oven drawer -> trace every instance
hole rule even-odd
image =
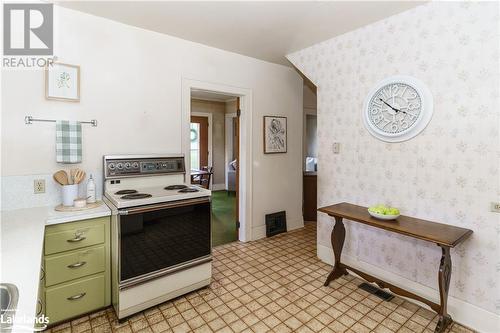
[[[105,278],[103,273],[99,275],[79,280],[78,282],[73,282],[49,288],[46,289],[46,314],[49,318],[52,324],[61,320],[80,315],[105,306]]]
[[[46,278],[46,286],[48,287],[60,283],[97,273],[101,272],[105,270],[105,248],[103,244],[102,246],[88,248],[77,251],[76,252],[66,253],[45,258]]]
[[[105,218],[92,219],[79,222],[73,222],[46,227],[45,244],[45,255],[67,251],[98,244],[104,243],[105,229],[105,223],[110,219],[105,217]]]

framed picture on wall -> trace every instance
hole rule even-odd
[[[78,102],[80,99],[80,68],[79,66],[60,63],[54,63],[47,67],[45,73],[45,85],[46,99],[53,100],[67,101]]]
[[[279,116],[264,116],[264,154],[281,153],[287,153],[287,118]]]

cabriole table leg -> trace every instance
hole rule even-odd
[[[445,246],[440,246],[442,250],[442,256],[441,258],[438,276],[440,297],[440,304],[439,319],[435,329],[435,333],[441,333],[445,331],[448,325],[452,322],[452,318],[448,315],[447,310],[447,302],[450,282],[452,270],[452,264],[450,252],[450,248]]]
[[[334,267],[332,271],[328,276],[323,286],[328,286],[331,281],[336,279],[342,276],[347,274],[346,270],[341,264],[340,260],[344,242],[345,240],[345,227],[343,223],[342,217],[335,217],[335,224],[331,234],[331,239],[332,247],[334,252],[335,260]]]

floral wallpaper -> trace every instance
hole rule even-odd
[[[500,214],[490,212],[490,202],[500,199],[500,97],[499,4],[495,2],[432,2],[288,55],[289,60],[318,86],[318,206],[345,201],[366,206],[381,203],[399,207],[403,214],[473,229],[474,235],[452,251],[453,268],[450,295],[495,313],[500,313]],[[434,97],[434,115],[426,129],[416,137],[403,143],[385,143],[372,137],[364,127],[362,117],[363,103],[370,89],[383,78],[397,74],[414,76],[427,84]],[[357,224],[346,223],[347,235],[344,253],[437,290],[437,275],[440,251],[436,245],[385,232]],[[318,243],[331,247],[330,234],[334,221],[320,213],[318,224]],[[333,142],[341,142],[341,154],[332,154]]]

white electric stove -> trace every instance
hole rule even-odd
[[[122,319],[157,304],[210,284],[211,274],[211,191],[202,187],[185,183],[185,164],[183,155],[115,155],[104,157],[104,199],[112,211],[111,237],[112,241],[112,294],[113,304],[118,318]]]

